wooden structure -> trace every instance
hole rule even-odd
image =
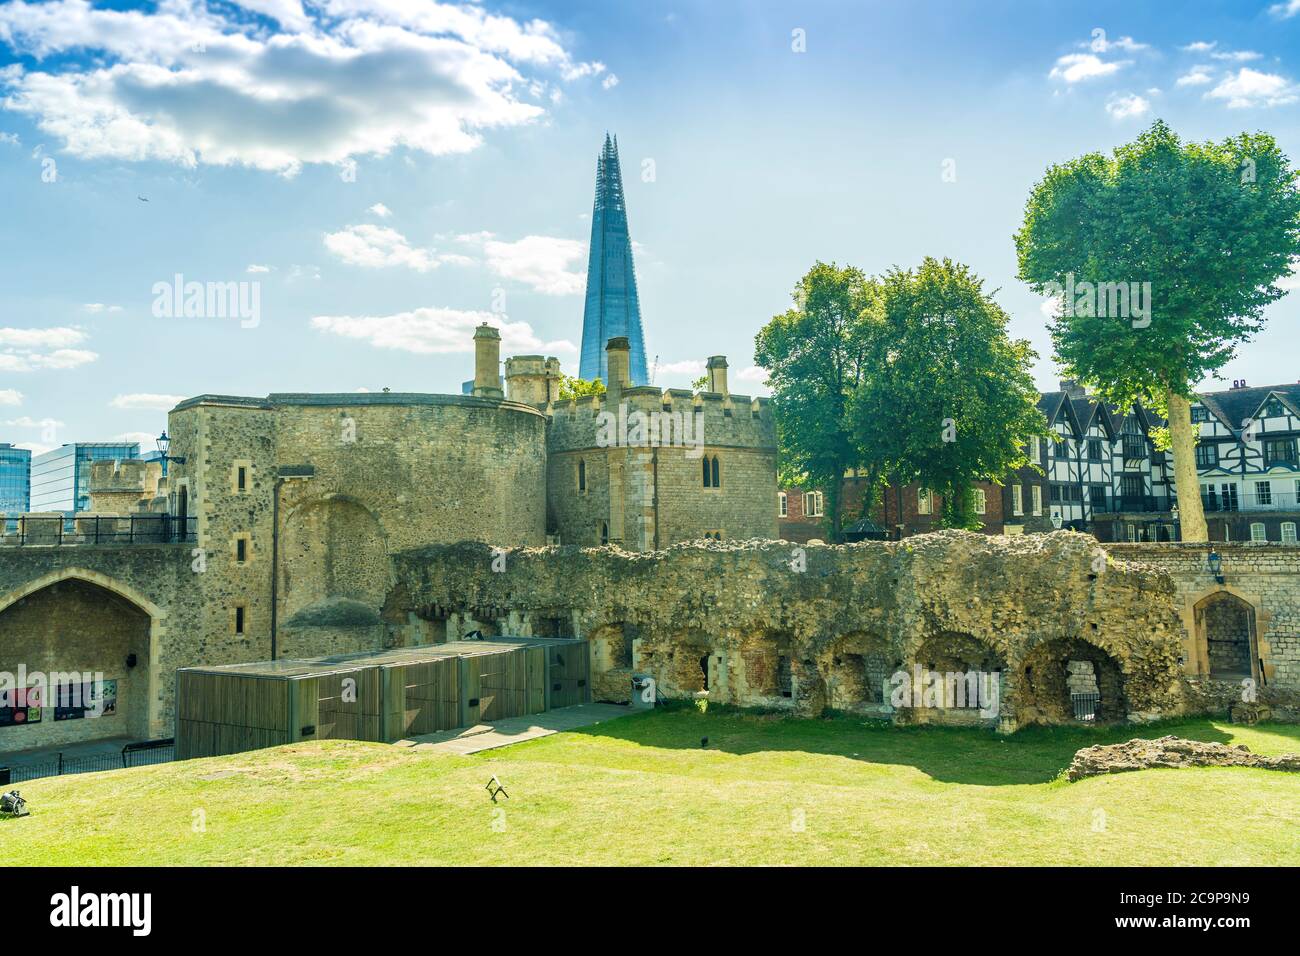
[[[590,701],[588,643],[577,639],[509,637],[316,658],[181,669],[177,672],[176,755],[178,759],[226,754],[312,739],[349,739],[390,742],[406,737],[533,713]]]

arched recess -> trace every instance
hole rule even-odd
[[[1003,698],[1010,691],[1005,678],[1008,668],[1003,654],[990,643],[966,632],[943,631],[925,637],[912,653],[906,667],[912,690],[912,707],[922,710],[913,716],[930,720],[936,716],[945,722],[962,722],[966,719],[987,721],[996,719],[1007,709]],[[935,675],[932,693],[925,693],[927,672]],[[916,679],[918,666],[921,673],[921,694],[917,694]]]
[[[3,648],[3,616],[15,605],[63,582],[78,582],[100,588],[120,598],[148,618],[145,660],[136,663],[145,667],[145,687],[146,701],[139,726],[131,728],[134,735],[155,738],[167,736],[167,728],[163,727],[159,669],[161,644],[166,632],[167,612],[132,585],[101,572],[79,567],[69,567],[52,571],[0,595],[0,652]],[[72,670],[81,668],[70,666],[63,669]]]
[[[1039,642],[1022,658],[1017,667],[1014,704],[1018,723],[1066,724],[1075,722],[1112,723],[1122,721],[1127,717],[1128,709],[1124,672],[1118,661],[1103,649],[1080,638],[1057,638]]]
[[[1200,672],[1214,679],[1237,681],[1248,678],[1258,681],[1260,677],[1259,627],[1257,606],[1241,595],[1225,587],[1206,594],[1193,605],[1193,629],[1195,650]]]
[[[856,630],[836,638],[818,657],[817,663],[826,683],[826,703],[831,709],[854,712],[873,709],[889,702],[885,687],[891,675],[901,668],[901,662],[884,638]]]
[[[364,504],[348,495],[331,494],[298,504],[285,515],[280,564],[282,614],[287,622],[297,615],[311,623],[332,621],[332,615],[348,626],[360,623],[364,608],[370,612],[376,624],[393,579],[386,534],[378,518]]]

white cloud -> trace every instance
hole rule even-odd
[[[1274,4],[1268,8],[1270,14],[1280,19],[1288,19],[1300,12],[1300,0],[1287,0],[1287,2]]]
[[[168,411],[187,396],[150,393],[132,393],[118,395],[111,400],[110,404],[113,408],[129,410],[143,410]]]
[[[1110,98],[1106,105],[1106,111],[1113,117],[1117,119],[1127,119],[1141,116],[1150,111],[1150,103],[1144,98],[1136,94],[1129,93],[1124,95],[1117,95]]]
[[[367,268],[381,268],[403,266],[422,272],[430,271],[447,262],[465,264],[468,258],[461,255],[438,254],[434,249],[413,247],[404,235],[389,227],[367,224],[349,226],[337,232],[324,234],[325,247],[346,263]]]
[[[1214,49],[1217,45],[1217,41],[1196,41],[1179,48],[1184,52],[1201,53],[1205,53]]]
[[[1093,40],[1079,44],[1086,47],[1096,53],[1104,53],[1114,49],[1122,50],[1128,52],[1135,52],[1148,49],[1148,44],[1135,42],[1131,36],[1123,36],[1113,41],[1108,40],[1103,30],[1097,29]]]
[[[660,364],[655,367],[655,373],[672,376],[690,376],[696,379],[706,371],[705,359],[692,359]]]
[[[142,445],[141,452],[156,450],[157,435],[148,432],[134,431],[129,431],[112,436],[112,440],[116,442],[137,443]]]
[[[71,347],[83,342],[87,335],[78,329],[66,327],[43,328],[0,328],[0,372],[28,372],[44,369],[69,369],[95,361],[98,357],[96,353]]]
[[[1223,61],[1242,62],[1250,62],[1261,58],[1262,54],[1252,51],[1230,51],[1210,53],[1212,58]]]
[[[1180,87],[1202,85],[1211,83],[1213,79],[1208,67],[1202,66],[1196,66],[1177,79],[1176,85]]]
[[[577,240],[532,235],[514,242],[486,239],[482,243],[485,259],[489,268],[501,277],[524,283],[536,291],[550,295],[581,294],[585,289],[585,272],[581,269],[586,253],[586,243]]]
[[[1274,282],[1274,286],[1282,291],[1289,292],[1300,288],[1300,258],[1290,260],[1291,271],[1285,276],[1281,277]]]
[[[271,267],[261,264],[249,264],[246,269],[246,272],[250,274],[257,274],[268,273],[271,271]]]
[[[123,307],[119,305],[110,305],[102,303],[88,303],[83,305],[83,311],[94,314],[105,313],[119,313],[123,311]]]
[[[21,404],[23,397],[21,393],[15,389],[0,389],[0,405],[16,406]]]
[[[608,90],[618,85],[620,81],[616,74],[610,73],[602,80],[601,84],[602,88]]]
[[[749,366],[739,371],[736,376],[738,380],[760,383],[766,382],[770,372],[764,368],[756,366]]]
[[[490,14],[476,5],[398,0],[318,0],[307,13],[299,0],[241,0],[244,8],[269,18],[273,23],[194,0],[167,0],[147,10],[95,7],[87,0],[13,1],[0,6],[0,39],[21,61],[0,73],[4,108],[34,117],[38,127],[76,157],[175,162],[187,166],[241,164],[292,175],[305,163],[336,164],[355,156],[384,155],[398,147],[440,156],[476,149],[486,130],[529,124],[545,114],[541,106],[521,99],[533,81],[520,71],[545,71],[571,80],[602,73],[604,65],[574,62],[549,23]]]
[[[28,428],[55,429],[64,428],[64,423],[50,418],[40,419],[41,420],[34,419],[29,416],[23,416],[19,418],[7,420],[2,423],[5,427]]]
[[[1207,98],[1225,100],[1228,108],[1270,107],[1294,103],[1297,98],[1297,89],[1287,79],[1279,75],[1265,73],[1243,67],[1237,73],[1224,79],[1212,90],[1205,94]]]
[[[376,203],[368,208],[368,210],[381,218],[388,218],[392,213],[390,209],[382,203]]]
[[[0,132],[0,143],[17,146],[20,145],[20,140],[17,134],[6,132]]]
[[[503,321],[499,314],[434,307],[424,307],[387,316],[316,316],[311,319],[311,326],[321,332],[366,342],[376,348],[397,350],[420,354],[452,354],[473,352],[473,331],[485,321],[501,331],[503,353],[507,355],[528,352],[576,355],[577,347],[567,340],[543,342],[528,323]]]
[[[1049,74],[1051,78],[1058,79],[1070,84],[1113,74],[1126,65],[1129,61],[1117,61],[1107,62],[1092,54],[1068,54],[1059,58]]]

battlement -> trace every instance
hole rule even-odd
[[[90,463],[89,493],[92,513],[125,513],[145,508],[160,494],[160,486],[165,493],[165,484],[162,474],[162,465],[160,461],[146,461],[142,459],[123,459],[119,460],[97,460]]]

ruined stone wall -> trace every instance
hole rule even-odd
[[[1178,710],[1180,633],[1172,581],[1164,574],[1108,560],[1091,537],[1070,533],[1006,538],[951,531],[889,543],[825,546],[762,542],[677,545],[656,553],[629,554],[615,549],[522,549],[507,554],[504,571],[493,571],[488,550],[468,545],[419,549],[396,556],[397,585],[389,606],[428,616],[433,608],[486,620],[513,620],[525,632],[539,616],[572,620],[574,633],[592,640],[594,686],[610,694],[632,670],[651,673],[664,693],[682,695],[709,687],[710,699],[818,713],[827,707],[866,712],[888,705],[880,677],[920,665],[979,667],[1000,673],[1001,702],[993,721],[1003,726],[1068,720],[1067,678],[1071,661],[1094,661],[1109,687],[1104,718],[1141,720]],[[943,719],[917,709],[900,719]]]

